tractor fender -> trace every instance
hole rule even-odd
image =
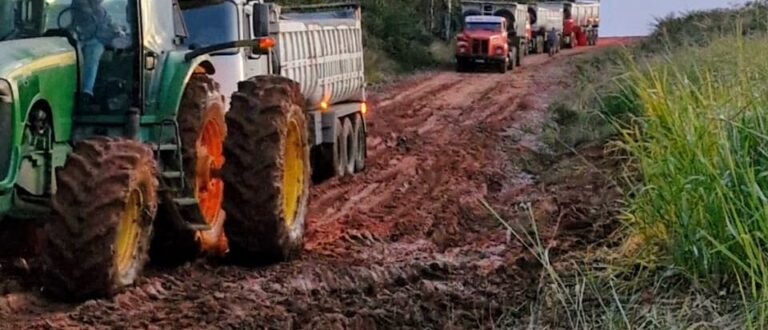
[[[160,118],[175,118],[178,111],[183,94],[187,84],[193,74],[198,73],[203,73],[211,75],[215,72],[215,68],[211,60],[210,56],[205,55],[197,57],[189,61],[184,60],[185,52],[170,52],[166,58],[162,67],[163,72],[157,94],[156,103],[157,107],[154,112]]]

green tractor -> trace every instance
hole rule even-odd
[[[7,0],[0,2],[0,215],[16,219],[45,219],[42,255],[44,290],[62,299],[79,299],[111,295],[135,281],[147,261],[153,244],[153,259],[183,260],[203,252],[231,255],[245,262],[279,261],[290,258],[300,250],[308,195],[310,174],[308,128],[297,83],[268,73],[240,82],[230,106],[212,77],[215,71],[211,54],[230,49],[245,49],[268,60],[274,41],[267,35],[249,40],[230,40],[214,45],[189,45],[181,4],[176,0]],[[222,226],[225,204],[241,207],[245,216],[232,217]],[[255,13],[251,24],[267,29],[268,15]]]

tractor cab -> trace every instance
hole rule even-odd
[[[68,77],[77,83],[78,95],[76,113],[127,111],[133,100],[137,100],[138,80],[136,69],[138,58],[135,46],[137,42],[137,22],[134,0],[11,0],[0,3],[0,41],[29,40],[46,37],[66,37],[76,52],[79,65],[77,77]],[[27,47],[26,52],[32,51]]]

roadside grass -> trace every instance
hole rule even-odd
[[[725,294],[699,285],[682,269],[647,259],[627,258],[625,247],[618,249],[600,248],[591,252],[578,251],[554,258],[550,253],[550,244],[541,239],[530,204],[524,207],[531,219],[527,228],[506,221],[493,210],[487,202],[481,201],[487,210],[508,230],[510,234],[534,256],[542,266],[539,283],[536,289],[536,300],[530,303],[527,317],[521,319],[513,314],[504,315],[496,321],[496,326],[501,329],[513,328],[542,329],[743,329],[745,325],[741,301],[737,294]]]
[[[558,257],[557,262],[548,261],[546,246],[536,246],[534,238],[521,236],[548,271],[542,278],[539,307],[531,310],[532,328],[761,329],[768,327],[768,165],[768,65],[764,57],[768,49],[764,16],[768,13],[764,2],[732,10],[693,13],[687,17],[662,20],[656,33],[637,48],[608,50],[574,60],[577,76],[575,85],[550,108],[554,124],[542,137],[551,145],[574,152],[583,144],[594,143],[618,148],[626,158],[626,206],[622,219],[626,227],[622,249],[603,249]],[[679,40],[672,46],[661,46],[663,40]]]
[[[768,51],[768,37],[742,37],[739,32],[736,37],[719,39],[695,52],[683,48],[643,70],[636,68],[631,80],[644,109],[638,124],[621,132],[624,146],[638,166],[641,181],[629,199],[627,219],[635,231],[649,243],[661,245],[674,263],[711,287],[741,292],[749,326],[762,328],[768,325],[768,306],[764,303],[768,295],[768,212],[768,114],[768,64],[762,56]]]

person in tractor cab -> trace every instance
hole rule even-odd
[[[99,67],[100,61],[107,45],[109,45],[117,38],[125,36],[125,32],[117,25],[113,21],[107,10],[103,7],[103,0],[72,0],[72,18],[73,28],[78,31],[77,38],[83,59],[83,64],[81,84],[81,100],[84,104],[89,105],[94,103],[94,89]]]

